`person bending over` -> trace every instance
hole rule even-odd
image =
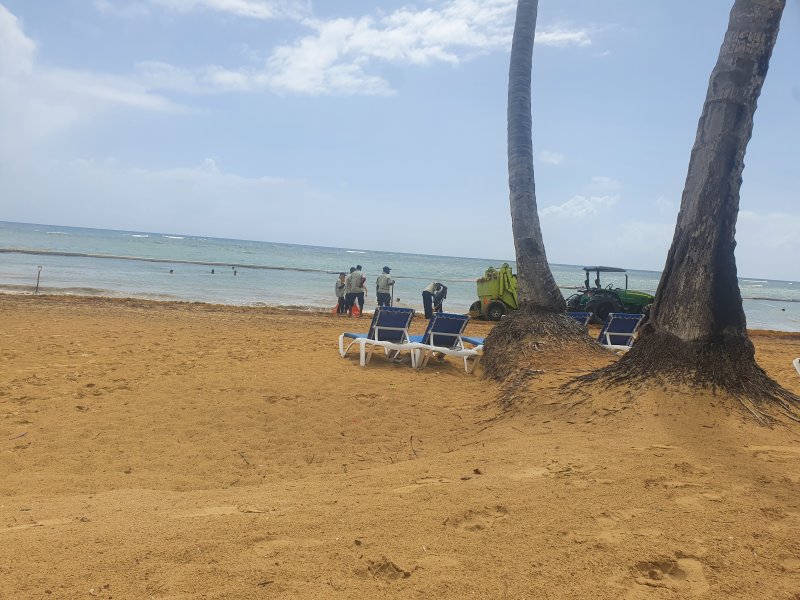
[[[425,318],[430,319],[434,311],[434,307],[438,306],[437,312],[441,312],[441,302],[446,296],[446,287],[442,284],[438,282],[431,282],[422,292],[422,296]],[[438,303],[434,303],[438,297]],[[441,294],[444,289],[444,295]]]

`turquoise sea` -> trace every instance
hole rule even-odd
[[[432,281],[440,281],[449,287],[445,310],[465,313],[476,298],[475,280],[491,265],[500,266],[505,259],[448,257],[384,252],[354,248],[332,248],[146,232],[123,231],[0,222],[0,292],[33,294],[39,273],[39,293],[129,297],[168,301],[197,301],[231,305],[308,307],[313,310],[335,306],[334,284],[337,274],[361,263],[368,280],[367,310],[375,307],[374,282],[384,265],[392,267],[397,305],[421,308],[421,290]],[[800,282],[742,279],[740,283],[749,328],[800,331]],[[553,273],[565,296],[581,285],[585,276],[580,266],[552,264]],[[628,272],[630,288],[655,293],[660,272],[632,270]],[[603,282],[624,285],[624,277],[604,277]]]

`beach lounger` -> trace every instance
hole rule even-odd
[[[461,338],[463,342],[471,344],[477,350],[481,350],[484,344],[485,338],[481,337],[462,336],[462,334]]]
[[[796,358],[795,360],[794,358],[793,364],[796,369],[798,373],[799,376],[800,374],[800,358]]]
[[[567,312],[568,316],[572,317],[582,325],[587,326],[592,316],[592,312],[579,312]]]
[[[375,309],[368,333],[355,333],[345,332],[339,336],[339,353],[344,358],[352,346],[358,345],[360,356],[360,365],[364,368],[370,361],[374,350],[379,347],[384,349],[391,358],[397,358],[401,351],[410,350],[412,366],[416,366],[416,357],[409,342],[408,328],[414,315],[414,310],[409,308],[389,307],[379,307]],[[349,344],[345,348],[344,343],[345,339],[350,339]]]
[[[598,338],[598,343],[604,347],[614,350],[623,351],[628,351],[633,344],[634,334],[643,317],[643,314],[610,313],[604,323]]]
[[[467,315],[448,313],[434,313],[423,336],[411,336],[410,340],[414,348],[416,368],[424,368],[433,354],[438,353],[445,355],[462,357],[464,361],[464,368],[467,373],[473,372],[479,360],[481,348],[465,348],[463,344],[463,332],[469,320]],[[476,340],[483,338],[470,338]]]

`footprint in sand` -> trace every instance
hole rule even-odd
[[[300,548],[314,548],[322,545],[321,540],[311,539],[307,539],[299,540],[272,536],[268,536],[258,540],[253,547],[253,552],[258,556],[268,558],[289,550]]]
[[[2,529],[0,529],[0,533],[3,532],[13,531],[50,526],[60,525],[72,523],[74,519],[64,518],[56,518],[52,519],[44,519],[32,523],[14,526]]]
[[[708,502],[721,502],[724,498],[724,494],[711,491],[708,491],[697,494],[677,497],[672,501],[688,510],[698,510],[708,505]]]
[[[659,559],[640,562],[633,568],[634,587],[623,597],[627,600],[633,600],[659,598],[673,598],[676,594],[681,597],[698,597],[709,591],[710,587],[703,571],[702,564],[696,557],[680,557],[676,559]]]
[[[475,532],[491,528],[495,525],[497,521],[506,518],[508,514],[508,510],[502,506],[498,505],[493,507],[487,507],[477,510],[469,510],[457,517],[445,519],[444,524],[463,530]]]
[[[173,518],[211,517],[238,514],[260,514],[268,511],[264,508],[254,505],[247,504],[238,506],[228,505],[205,507],[184,512],[173,515]]]
[[[361,572],[362,576],[369,576],[389,582],[407,578],[411,576],[411,572],[404,569],[385,557],[377,561],[367,561],[367,566],[365,570]]]
[[[451,480],[441,477],[424,477],[416,480],[411,484],[397,488],[393,490],[396,493],[407,493],[415,491],[423,487],[434,485],[439,485],[451,483]]]
[[[510,474],[509,477],[514,480],[523,480],[549,476],[552,472],[546,467],[537,467],[530,467],[518,472]]]
[[[800,446],[747,446],[746,449],[752,452],[753,456],[769,462],[790,460],[800,458]]]
[[[642,513],[647,512],[643,509],[635,508],[630,508],[605,512],[595,518],[600,530],[595,536],[598,541],[609,543],[616,543],[621,542],[630,530],[626,527],[620,526],[624,522],[629,521]]]

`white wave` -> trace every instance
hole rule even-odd
[[[362,254],[367,254],[365,253],[367,252],[363,251],[348,250],[345,252],[349,253]]]
[[[161,237],[171,239],[176,239],[180,240],[185,239],[184,236],[178,236],[164,235]]]
[[[754,283],[761,284],[768,283],[768,281],[766,280],[749,280],[745,279],[741,281],[744,283]],[[755,286],[758,287],[763,287],[761,286]]]
[[[145,234],[131,234],[131,237],[140,238],[149,238],[149,235]]]
[[[70,235],[66,232],[58,231],[48,231],[47,234],[58,235]]]

